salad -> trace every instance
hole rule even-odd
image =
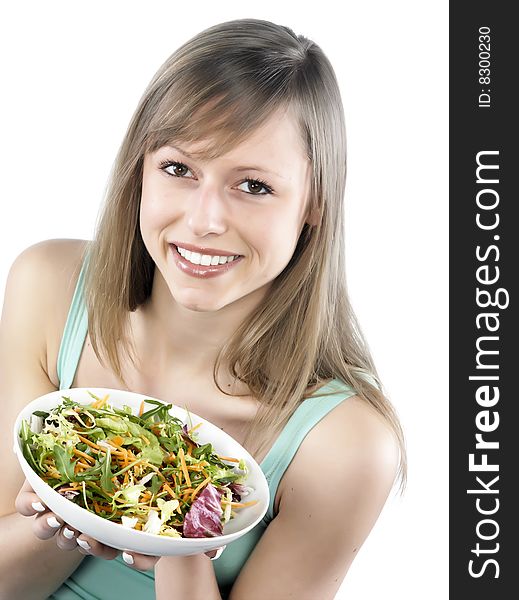
[[[210,537],[222,535],[224,524],[235,516],[235,509],[253,505],[258,501],[241,502],[252,489],[245,485],[248,469],[244,459],[217,455],[210,444],[198,444],[196,430],[202,423],[193,427],[189,413],[190,428],[179,419],[168,414],[172,406],[149,398],[142,401],[138,415],[133,415],[130,407],[116,408],[108,404],[109,396],[100,398],[88,391],[94,401],[85,406],[62,395],[62,403],[48,412],[35,410],[30,421],[23,420],[19,434],[25,459],[41,478],[61,495],[89,511],[129,528],[169,537]],[[153,406],[145,411],[146,403]]]

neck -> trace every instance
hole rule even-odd
[[[156,268],[151,296],[144,306],[139,307],[132,319],[132,330],[143,368],[152,364],[154,371],[170,370],[172,365],[183,373],[212,375],[214,365],[221,348],[232,336],[244,320],[258,304],[265,291],[250,294],[216,311],[198,311],[189,309],[175,301],[161,273]]]

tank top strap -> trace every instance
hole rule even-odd
[[[292,461],[299,447],[306,436],[314,426],[332,410],[346,399],[357,394],[355,389],[341,380],[333,379],[311,396],[305,399],[297,408],[288,421],[263,461],[261,467],[266,477],[271,492],[269,506],[263,521],[267,523],[274,518],[274,500],[279,483],[289,465]],[[380,388],[380,386],[374,377],[366,371],[362,370],[359,375],[373,385]]]
[[[87,253],[82,265],[68,314],[59,350],[57,362],[57,373],[60,386],[60,390],[67,389],[71,387],[87,334],[88,330],[88,317],[86,305],[84,298],[84,283],[85,273],[88,262],[88,255]]]

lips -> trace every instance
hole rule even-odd
[[[231,256],[235,255],[242,256],[237,252],[231,252],[223,250],[216,249],[204,247],[200,247],[190,244],[178,241],[173,241],[169,243],[177,248],[179,247],[189,251],[212,256]]]
[[[206,279],[223,275],[238,265],[242,260],[244,256],[240,256],[231,262],[220,265],[197,265],[190,262],[180,255],[175,244],[171,243],[170,247],[175,264],[183,273],[192,277]],[[227,255],[227,256],[231,255],[230,253],[222,254],[222,251],[216,251],[220,254],[212,254],[222,256]],[[196,249],[192,252],[197,252],[196,247],[190,246]],[[185,248],[181,244],[180,248]]]

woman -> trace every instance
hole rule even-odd
[[[332,68],[318,45],[286,28],[264,21],[245,18],[211,27],[183,45],[162,65],[145,92],[132,119],[114,165],[104,210],[94,241],[50,240],[28,248],[13,264],[7,282],[0,341],[6,481],[0,503],[2,537],[10,551],[0,558],[1,597],[44,598],[247,598],[333,598],[355,556],[373,526],[398,475],[405,482],[405,451],[399,421],[380,388],[376,371],[349,304],[345,281],[343,199],[345,180],[345,131],[341,99]],[[72,387],[102,387],[128,389],[181,405],[221,427],[243,445],[261,465],[269,482],[271,501],[266,517],[253,531],[231,545],[213,563],[207,555],[157,558],[118,552],[74,530],[49,511],[25,482],[9,448],[13,418],[28,401],[50,391]]]

